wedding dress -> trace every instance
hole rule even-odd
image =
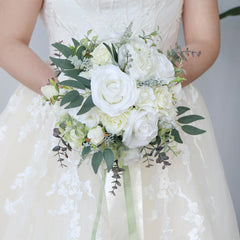
[[[0,116],[0,178],[1,182],[0,193],[0,240],[90,240],[97,211],[99,190],[102,180],[101,172],[96,176],[88,162],[84,163],[78,168],[79,155],[76,151],[72,153],[67,163],[68,168],[60,168],[51,150],[56,144],[56,139],[51,135],[55,119],[48,105],[43,105],[42,97],[25,87],[21,85],[12,96],[6,108]],[[127,239],[148,240],[239,240],[239,235],[236,218],[217,147],[209,115],[202,97],[198,90],[191,84],[183,89],[183,105],[189,106],[194,114],[202,115],[206,118],[196,123],[199,128],[207,130],[205,134],[197,136],[192,136],[181,133],[184,143],[177,146],[181,153],[178,157],[172,158],[172,165],[163,170],[159,164],[149,169],[141,161],[135,162],[129,166],[132,186],[137,232],[132,235],[128,233],[127,215],[123,187],[118,189],[116,198],[108,192],[111,188],[111,173],[107,174],[103,204],[96,235],[97,240],[123,240]],[[100,40],[111,40],[118,39],[132,20],[133,24],[133,34],[139,34],[143,28],[146,33],[153,32],[159,25],[161,34],[161,40],[158,45],[165,51],[176,43],[182,12],[183,0],[45,0],[41,13],[41,17],[48,31],[50,47],[50,55],[54,54],[51,44],[57,41],[71,42],[71,38],[81,39],[89,29],[93,29],[93,33],[98,35]]]

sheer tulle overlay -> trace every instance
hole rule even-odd
[[[21,85],[12,96],[5,110],[0,116],[0,177],[1,181],[0,206],[0,238],[4,240],[13,240],[18,239],[31,240],[46,239],[71,240],[90,239],[97,210],[99,191],[102,179],[101,171],[96,176],[92,170],[89,162],[84,162],[78,169],[79,152],[72,152],[67,163],[68,168],[60,168],[51,150],[56,144],[56,139],[51,135],[55,119],[48,105],[44,105],[41,97],[25,87]],[[191,83],[185,88],[182,104],[190,107],[192,112],[204,116],[205,120],[197,122],[198,127],[207,130],[205,134],[193,137],[182,133],[184,143],[177,146],[181,153],[178,157],[172,157],[172,165],[164,170],[159,165],[148,169],[142,161],[136,162],[129,166],[131,179],[138,235],[138,239],[180,240],[239,240],[239,234],[231,198],[226,181],[220,157],[217,148],[210,118],[201,94]],[[182,1],[178,0],[78,0],[45,0],[41,16],[48,30],[50,43],[62,40],[66,43],[71,41],[71,37],[82,38],[88,29],[93,29],[100,39],[117,39],[129,24],[133,20],[133,30],[136,35],[144,28],[146,32],[154,31],[159,24],[162,38],[158,45],[165,51],[175,44],[181,19]],[[128,230],[123,186],[118,192],[115,198],[108,192],[111,188],[111,172],[107,175],[101,215],[96,240],[119,240],[128,239]],[[50,53],[54,52],[50,45]]]

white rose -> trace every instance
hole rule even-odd
[[[109,51],[107,49],[104,44],[99,44],[94,50],[91,54],[93,57],[91,59],[92,64],[99,65],[106,65],[110,63],[111,63],[111,55]]]
[[[160,53],[155,50],[153,56],[153,61],[155,72],[155,77],[163,81],[164,84],[168,84],[171,81],[175,79],[175,72],[174,67],[170,60],[163,54]]]
[[[95,69],[92,74],[91,85],[93,103],[102,111],[107,114],[111,116],[115,116],[119,115],[127,110],[130,106],[134,105],[138,96],[138,91],[136,85],[136,81],[120,70],[118,66],[112,65],[108,65],[104,66],[100,66]]]
[[[156,104],[159,110],[168,109],[172,108],[173,106],[172,93],[170,92],[169,91],[167,86],[159,86],[161,87],[157,87],[154,91],[154,94],[156,98]]]
[[[104,138],[104,133],[101,127],[99,126],[92,128],[88,133],[87,137],[91,140],[92,144],[96,145],[97,146],[103,142]]]
[[[101,117],[100,117],[103,124],[106,128],[106,129],[109,133],[119,135],[124,129],[127,123],[128,119],[128,113],[121,113],[123,114],[113,117],[112,117],[106,114],[101,114]]]
[[[131,148],[135,148],[145,146],[147,145],[157,136],[158,132],[158,118],[157,114],[153,111],[154,112],[150,112],[145,110],[135,110],[135,109],[131,111],[129,116],[127,125],[123,134],[123,142],[127,147]]]
[[[155,105],[155,98],[153,90],[151,87],[144,86],[139,88],[139,96],[137,100],[135,105],[138,107],[144,108],[149,107],[153,108]]]
[[[78,115],[75,116],[76,119],[82,123],[86,124],[87,127],[92,128],[98,125],[99,121],[99,116],[98,112],[99,112],[97,108],[95,107],[93,107],[93,108],[84,114]]]
[[[57,96],[58,94],[58,92],[54,86],[50,85],[46,85],[41,87],[41,91],[43,94],[47,99],[51,99],[53,96]]]
[[[119,58],[119,64],[122,69],[127,64],[126,71],[129,72],[130,76],[136,80],[144,81],[145,80],[151,78],[151,77],[153,73],[152,54],[152,48],[145,44],[143,40],[137,39],[136,40],[132,40],[131,42],[124,45],[120,47],[118,56]],[[127,54],[129,58],[127,63]]]

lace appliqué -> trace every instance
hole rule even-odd
[[[200,240],[200,236],[205,230],[203,223],[204,221],[204,217],[200,215],[199,207],[197,203],[192,201],[185,195],[183,193],[179,183],[176,181],[171,181],[168,174],[168,168],[164,169],[158,168],[157,172],[152,178],[151,184],[144,189],[144,194],[151,200],[156,202],[155,206],[152,212],[152,220],[157,220],[160,216],[163,220],[162,227],[163,237],[162,235],[161,240],[166,240],[173,239],[174,230],[171,226],[171,219],[168,215],[168,204],[171,203],[174,197],[179,197],[187,201],[187,212],[182,218],[186,221],[194,225],[194,227],[188,232],[189,240]],[[157,203],[157,199],[163,200],[162,204]]]
[[[32,167],[26,167],[24,171],[21,173],[17,174],[17,176],[14,183],[11,186],[11,190],[23,189],[24,184],[26,184],[29,179],[29,178],[33,176],[33,171]],[[17,210],[15,209],[21,204],[23,204],[24,200],[24,194],[21,194],[15,201],[11,201],[8,199],[6,199],[4,208],[7,214],[10,215],[16,214]]]
[[[61,196],[63,200],[59,207],[57,207],[48,211],[50,215],[54,216],[67,215],[72,217],[69,223],[69,228],[67,236],[69,236],[69,240],[76,240],[80,239],[81,235],[80,216],[81,218],[79,211],[78,206],[84,194],[87,194],[91,198],[95,198],[92,192],[91,188],[91,184],[89,180],[85,181],[80,181],[77,170],[78,170],[77,165],[78,161],[72,163],[64,173],[62,173],[59,179],[56,183],[52,184],[51,190],[45,194],[49,197],[56,195]],[[83,216],[86,217],[88,216]]]

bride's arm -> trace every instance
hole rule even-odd
[[[0,66],[16,79],[34,91],[40,94],[40,88],[47,83],[48,78],[53,77],[54,73],[52,69],[37,56],[28,46],[40,9],[41,9],[43,0],[0,0]]]
[[[184,61],[183,67],[187,72],[186,76],[185,76],[187,80],[182,82],[182,86],[185,86],[197,78],[207,70],[215,61],[219,53],[220,45],[219,15],[218,8],[217,0],[184,0],[183,15],[183,21],[185,41],[186,45],[183,49],[189,48],[190,50],[201,51],[200,57],[189,57],[187,61]]]

